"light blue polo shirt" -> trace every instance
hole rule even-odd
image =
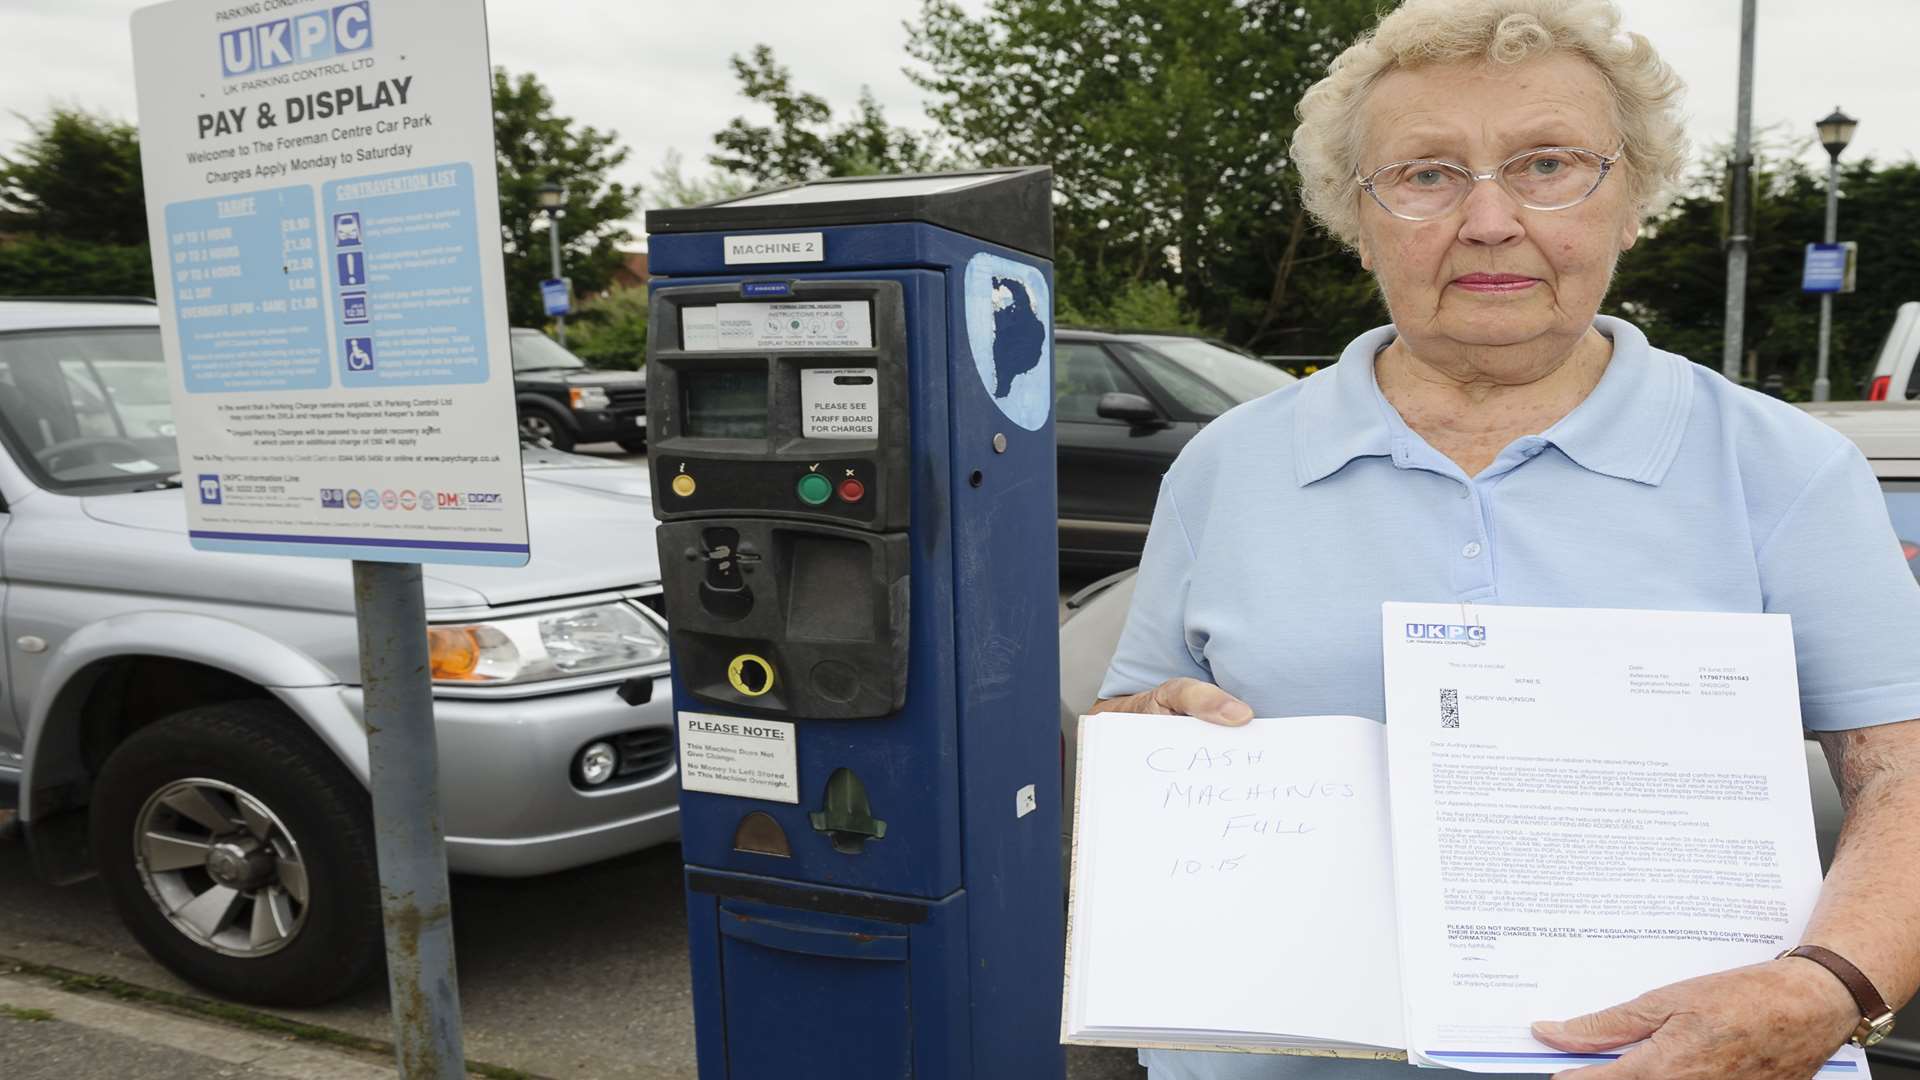
[[[1920,587],[1907,567],[1870,466],[1849,440],[1794,407],[1734,385],[1712,370],[1654,348],[1631,323],[1600,316],[1594,324],[1615,346],[1609,366],[1589,397],[1549,430],[1514,441],[1472,478],[1411,430],[1377,388],[1373,358],[1396,336],[1390,325],[1359,336],[1334,366],[1220,416],[1188,445],[1162,483],[1127,624],[1101,690],[1102,698],[1134,693],[1181,675],[1214,682],[1250,704],[1257,716],[1353,714],[1384,720],[1380,607],[1387,600],[1787,613],[1792,616],[1804,723],[1811,730],[1849,729],[1920,717]],[[1142,1051],[1156,1080],[1405,1080],[1417,1074],[1407,1066],[1278,1056]]]

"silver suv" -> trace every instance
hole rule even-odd
[[[156,958],[187,980],[230,997],[263,1004],[313,1004],[342,994],[378,973],[383,949],[348,562],[201,552],[189,548],[157,311],[151,304],[0,301],[0,603],[8,685],[0,700],[0,808],[16,801],[38,868],[57,882],[99,873],[128,927]],[[524,456],[533,559],[524,570],[430,565],[424,575],[435,680],[443,821],[452,871],[501,877],[547,873],[676,839],[679,827],[667,653],[645,472],[628,466],[531,448]]]

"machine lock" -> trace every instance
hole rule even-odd
[[[832,772],[826,787],[824,809],[809,813],[813,828],[826,834],[836,851],[845,854],[862,854],[866,841],[885,838],[887,823],[871,816],[869,798],[864,785],[851,770],[843,767]]]

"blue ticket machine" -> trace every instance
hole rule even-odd
[[[1042,167],[817,182],[647,216],[652,284],[648,357],[650,459],[678,717],[683,840],[700,1072],[703,1078],[1058,1078],[1063,949],[1052,349],[1051,172]]]

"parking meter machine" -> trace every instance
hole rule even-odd
[[[822,181],[647,216],[652,287],[648,353],[650,463],[678,712],[683,840],[700,1070],[703,1078],[1059,1077],[1063,918],[1060,836],[1050,170],[1019,169]]]

